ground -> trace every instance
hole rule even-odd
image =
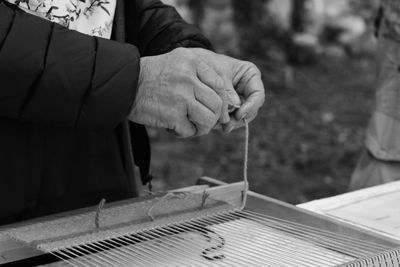
[[[376,62],[370,55],[359,58],[333,58],[323,57],[311,65],[298,67],[293,67],[293,81],[290,90],[276,83],[276,73],[272,73],[263,62],[258,62],[263,72],[267,91],[267,100],[258,117],[251,125],[249,177],[251,190],[294,204],[305,202],[313,199],[331,196],[345,192],[352,172],[363,148],[364,132],[373,106],[374,88],[376,76]],[[201,176],[208,176],[228,182],[240,181],[242,177],[244,130],[238,130],[229,135],[216,132],[204,137],[188,139],[178,139],[162,130],[150,129],[153,156],[152,161],[155,190],[163,190],[191,185]]]

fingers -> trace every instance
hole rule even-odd
[[[199,58],[196,63],[197,63],[197,76],[201,82],[205,84],[214,90],[215,90],[216,93],[225,98],[225,93],[224,82],[222,78],[216,71],[203,61]]]
[[[183,138],[206,135],[213,129],[217,122],[219,117],[208,108],[201,103],[194,100],[188,104],[187,111],[186,115],[182,114],[182,115],[177,123],[169,132],[173,132],[177,136]]]
[[[236,120],[233,115],[231,118],[231,120],[229,123],[222,125],[222,129],[224,133],[229,133],[236,129],[240,128],[244,126],[244,120]],[[246,118],[247,122],[249,123],[254,120],[257,115],[257,113],[256,113],[251,116],[247,117]]]
[[[222,106],[221,115],[219,121],[222,123],[228,123],[230,119],[229,114],[229,104],[225,101],[224,101]]]
[[[186,138],[191,137],[196,135],[197,131],[196,126],[189,120],[187,116],[182,116],[177,125],[172,130],[175,134],[177,136],[181,138]]]
[[[222,110],[223,106],[223,102],[219,95],[213,90],[207,86],[198,81],[194,89],[194,92],[196,100],[206,107],[219,118],[221,115]]]
[[[240,107],[241,105],[241,101],[239,96],[234,88],[232,83],[231,81],[227,81],[226,84],[226,93],[228,101],[227,100],[229,107],[236,109]],[[230,109],[229,111],[231,111]]]
[[[228,98],[226,94],[226,90],[224,81],[220,75],[212,68],[206,63],[198,58],[197,63],[197,76],[200,81],[212,89],[213,89],[223,102],[220,119],[220,123],[225,123],[229,121],[228,102]]]
[[[199,81],[194,83],[194,97],[191,99],[186,99],[186,110],[179,111],[180,117],[181,117],[176,125],[173,129],[177,136],[182,137],[186,137],[206,135],[213,129],[221,115],[221,113],[223,102],[216,92],[204,84]]]
[[[195,101],[192,101],[188,106],[188,117],[191,122],[195,125],[197,132],[196,130],[196,135],[199,136],[208,134],[214,127],[220,117],[215,114],[208,108],[199,102]]]
[[[250,118],[254,116],[262,106],[265,100],[265,90],[260,76],[255,76],[247,83],[244,93],[245,101],[239,109],[235,114],[236,120],[242,120],[245,118]]]

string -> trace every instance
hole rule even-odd
[[[157,201],[152,204],[146,213],[149,218],[153,221],[155,220],[155,216],[151,213],[153,209],[157,204],[166,200],[174,194],[170,192],[169,192],[166,194]]]
[[[168,192],[158,200],[151,205],[151,206],[146,213],[149,218],[153,221],[155,220],[155,215],[152,214],[152,211],[154,207],[158,205],[158,204],[163,202],[169,198],[174,198],[182,196],[185,196],[189,194],[188,192]]]
[[[149,256],[138,259],[129,253],[136,250],[149,249],[149,246],[141,243],[141,238],[134,240],[132,236],[121,236],[111,239],[70,248],[66,250],[79,258],[94,250],[107,253],[96,255],[96,261],[105,262],[114,266],[123,262],[127,263],[132,260],[142,262],[158,260],[153,258],[159,253],[162,257],[164,252],[171,256],[176,256],[175,253],[185,255],[196,253],[190,246],[184,246],[178,251],[171,250],[171,246],[178,246],[181,242],[185,243],[184,239],[170,235],[177,235],[185,232],[202,231],[209,225],[224,225],[219,231],[226,232],[233,241],[241,241],[241,245],[231,244],[232,249],[236,251],[233,255],[229,255],[230,260],[241,262],[245,260],[243,257],[251,256],[253,263],[266,263],[270,262],[273,267],[278,261],[280,266],[289,266],[293,261],[311,266],[319,266],[321,262],[331,263],[335,265],[349,261],[348,255],[353,258],[367,257],[371,253],[388,249],[378,245],[374,249],[368,244],[358,244],[356,240],[332,233],[326,233],[320,229],[316,229],[280,219],[243,210],[245,209],[249,187],[248,176],[249,130],[248,121],[244,119],[245,132],[243,174],[244,185],[241,211],[193,220],[170,226],[166,225],[161,228],[143,232],[139,235],[144,235],[146,241],[151,241],[166,235],[170,238],[169,242],[165,240],[153,247]],[[234,234],[242,231],[240,224],[225,225],[226,222],[239,220],[247,218],[262,225],[284,232],[289,236],[278,236],[276,232],[271,232],[267,229],[256,229],[257,236],[253,236],[253,240],[248,242],[241,237]],[[222,260],[226,258],[224,254],[213,255],[216,249],[222,249],[225,245],[225,239],[221,239],[219,246],[207,248],[201,254],[205,259]],[[319,245],[320,249],[330,249],[335,252],[344,254],[341,256],[327,253],[322,251],[314,250],[313,245]],[[99,204],[96,214],[96,227],[99,228],[99,216],[105,201],[104,198]],[[301,253],[302,257],[290,248],[294,245],[305,250],[311,255],[307,256]],[[275,256],[260,257],[266,253],[264,246],[274,249]],[[246,254],[239,256],[238,252],[245,252],[248,246],[252,247],[255,255]],[[203,208],[208,195],[204,190],[201,207]],[[154,216],[150,213],[155,206],[153,204],[146,214],[154,221]],[[159,200],[165,200],[174,194],[166,194]],[[282,247],[278,246],[283,239],[286,245]],[[264,241],[269,244],[254,243],[255,239],[259,242]],[[299,239],[300,243],[290,239],[290,237]],[[135,245],[135,248],[124,247],[130,244]],[[294,259],[286,254],[293,253]],[[308,241],[312,243],[302,243]],[[193,258],[188,260],[192,262]]]
[[[218,213],[213,216],[206,216],[169,224],[154,228],[153,227],[145,229],[139,233],[127,231],[125,237],[116,232],[115,237],[101,241],[67,248],[65,258],[83,257],[95,260],[98,266],[119,266],[123,263],[129,262],[149,264],[156,262],[161,263],[164,258],[175,258],[179,261],[180,256],[192,264],[204,257],[204,249],[210,248],[206,252],[206,256],[218,256],[212,265],[220,265],[218,261],[226,261],[230,263],[245,264],[245,260],[252,260],[252,266],[293,266],[295,262],[297,266],[333,266],[359,258],[367,257],[391,248],[371,244],[367,242],[354,239],[308,226],[248,211]],[[204,242],[198,239],[179,237],[183,233],[203,233],[205,229],[212,230],[218,235],[213,241],[222,241],[217,243]],[[229,240],[229,251],[222,250],[215,254],[213,248],[225,247],[225,237]],[[387,256],[397,262],[398,256]],[[224,241],[220,240],[219,235],[224,237]],[[247,224],[251,221],[257,224]],[[148,255],[141,254],[148,251]],[[199,245],[204,243],[205,247]]]
[[[243,210],[245,208],[247,200],[247,196],[249,188],[248,175],[248,161],[249,141],[249,126],[248,122],[246,118],[244,118],[243,121],[244,121],[245,131],[244,153],[243,168],[243,175],[244,187],[243,191],[242,200],[241,210]]]
[[[203,209],[205,206],[206,201],[209,197],[210,195],[205,189],[203,192],[201,204],[200,209]]]
[[[95,228],[98,229],[100,228],[100,215],[101,211],[105,204],[106,200],[106,199],[103,198],[100,202],[98,206],[97,207],[95,215]]]
[[[179,223],[168,224],[157,228],[151,228],[139,233],[140,237],[136,238],[135,235],[121,236],[106,240],[68,249],[70,253],[85,255],[95,249],[101,254],[87,256],[96,258],[96,262],[104,260],[104,264],[98,266],[113,266],[117,263],[124,263],[128,260],[138,264],[148,262],[147,266],[152,263],[159,262],[166,258],[175,258],[179,261],[180,256],[195,266],[202,256],[202,249],[210,248],[210,243],[206,240],[178,237],[185,233],[201,233],[210,226],[217,234],[229,238],[229,251],[224,251],[224,259],[233,264],[244,265],[246,260],[251,260],[253,266],[303,266],[336,266],[341,263],[348,262],[355,258],[364,257],[369,253],[357,249],[349,251],[355,244],[344,242],[336,243],[335,239],[327,239],[319,237],[324,246],[314,247],[318,243],[310,236],[311,243],[303,243],[310,238],[300,238],[299,243],[295,240],[299,235],[282,235],[275,231],[267,230],[280,228],[281,222],[265,225],[269,228],[249,227],[245,221],[241,225],[242,217],[260,223],[259,226],[264,225],[266,221],[260,217],[241,212],[235,213],[223,213],[205,217],[201,219],[193,219]],[[324,248],[332,248],[332,252],[328,252]],[[381,248],[376,248],[375,253],[380,252]],[[248,229],[248,233],[244,234],[243,229]],[[212,265],[220,265],[217,260]],[[292,231],[282,231],[287,234]],[[117,250],[111,252],[108,248]],[[345,253],[342,256],[335,253]],[[111,260],[114,264],[110,265]]]

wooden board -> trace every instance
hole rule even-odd
[[[400,181],[396,181],[389,183],[375,186],[358,190],[327,198],[316,200],[298,205],[301,208],[330,217],[377,233],[400,241]]]

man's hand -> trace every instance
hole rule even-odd
[[[129,119],[134,122],[150,126],[164,128],[174,131],[178,136],[183,137],[197,136],[207,134],[212,130],[219,120],[223,123],[227,123],[230,119],[226,115],[222,116],[226,120],[220,120],[222,113],[228,114],[227,110],[223,110],[223,102],[220,96],[224,97],[225,92],[223,80],[219,75],[195,54],[191,50],[183,48],[178,48],[169,53],[158,56],[146,57],[141,58],[141,68],[137,94]]]
[[[229,123],[223,125],[224,132],[229,132],[236,128],[243,126],[243,118],[250,122],[257,116],[258,112],[265,100],[265,90],[261,78],[261,73],[257,67],[253,63],[239,60],[223,55],[217,54],[207,50],[199,48],[191,48],[190,50],[200,57],[222,77],[224,81],[224,86],[227,91],[227,96],[231,98],[224,100],[236,105],[237,99],[236,93],[238,93],[243,100],[240,107],[233,115]]]

